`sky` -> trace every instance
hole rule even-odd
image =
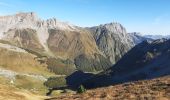
[[[120,23],[126,28],[127,32],[140,32],[143,34],[166,35],[170,35],[170,0],[0,0],[0,15],[9,15],[14,14],[18,12],[35,12],[40,18],[45,19],[56,17],[59,20],[69,22],[76,25],[84,27],[96,26],[96,25],[108,23],[112,22],[116,22]]]

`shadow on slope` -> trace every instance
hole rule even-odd
[[[83,85],[87,88],[93,88],[107,86],[115,84],[118,84],[126,82],[136,81],[140,80],[151,79],[168,75],[170,75],[170,61],[169,63],[170,57],[170,40],[163,39],[159,39],[152,42],[146,41],[145,41],[138,45],[133,48],[126,54],[111,68],[94,76],[91,78],[83,82]]]
[[[85,73],[81,71],[75,71],[75,72],[68,76],[61,76],[51,77],[43,84],[49,88],[49,92],[45,95],[51,95],[51,93],[55,90],[62,90],[69,89],[74,90],[76,91],[79,86],[86,80],[87,80],[93,76],[95,75],[91,73]]]
[[[82,71],[77,71],[73,73],[67,77],[66,78],[67,84],[69,88],[73,89],[73,90],[78,88],[83,82],[89,79],[95,75],[91,73],[86,73]]]

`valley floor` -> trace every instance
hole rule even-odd
[[[106,87],[89,90],[85,93],[81,94],[72,93],[68,94],[63,94],[59,96],[48,99],[46,100],[170,100],[170,76],[166,76],[166,77],[159,78],[151,80],[138,81],[134,82],[126,83],[118,85]]]

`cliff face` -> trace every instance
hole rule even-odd
[[[18,47],[34,51],[47,56],[52,57],[59,59],[66,60],[68,59],[74,63],[78,69],[85,71],[100,71],[108,68],[112,66],[116,62],[133,46],[133,42],[123,26],[117,23],[112,23],[98,26],[89,28],[83,28],[72,25],[65,22],[61,22],[55,19],[56,18],[45,20],[40,20],[35,13],[31,12],[32,13],[19,13],[15,15],[4,16],[0,17],[0,39]]]
[[[121,24],[117,23],[109,23],[111,24],[106,24],[90,28],[92,34],[100,51],[101,51],[106,55],[107,59],[108,59],[113,63],[111,64],[115,64],[127,51],[131,49],[134,45],[132,38],[127,34],[125,29]]]

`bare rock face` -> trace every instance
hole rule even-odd
[[[101,51],[105,54],[108,59],[114,64],[129,50],[134,46],[132,45],[134,45],[132,40],[130,36],[128,35],[130,34],[127,34],[125,29],[121,24],[117,23],[109,23],[111,24],[107,24],[94,27],[90,28],[92,34],[95,39],[96,43]]]
[[[0,39],[9,43],[16,46],[26,49],[32,50],[41,54],[45,54],[46,56],[53,57],[58,59],[67,60],[69,59],[71,61],[75,64],[77,69],[84,71],[101,71],[106,69],[110,67],[118,61],[133,45],[133,43],[131,39],[123,26],[117,23],[112,23],[98,26],[89,28],[83,28],[72,25],[68,23],[59,21],[54,18],[46,20],[40,20],[35,13],[31,12],[32,13],[19,13],[15,15],[4,16],[0,17]]]

